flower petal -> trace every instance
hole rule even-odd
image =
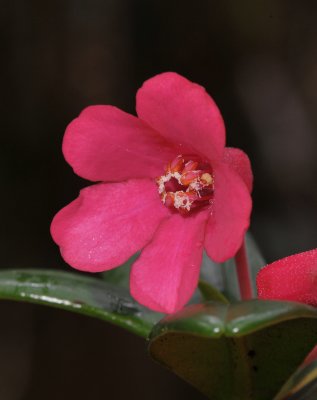
[[[178,154],[165,140],[139,119],[112,106],[92,106],[87,108],[74,120],[67,126],[63,142],[63,152],[67,161],[73,168],[75,173],[86,179],[94,181],[121,181],[133,178],[142,178],[161,176],[164,166]]]
[[[207,253],[212,260],[216,262],[222,262],[234,256],[240,247],[242,243],[245,233],[249,227],[252,204],[250,193],[239,175],[224,163],[222,166],[214,170],[215,187],[214,196],[210,217],[206,227],[205,246]]]
[[[257,276],[258,297],[262,299],[285,300],[302,302],[310,305],[317,306],[317,249],[301,253],[281,259],[268,265],[260,270]]]
[[[189,150],[193,150],[206,158],[211,162],[218,161],[222,156],[225,143],[225,129],[223,120],[218,108],[212,99],[206,92],[204,88],[191,82],[183,77],[175,73],[167,72],[156,76],[146,81],[137,93],[137,113],[139,117],[145,121],[153,128],[167,139],[170,140],[180,147],[179,154],[183,153]]]
[[[188,301],[191,297],[197,285],[202,257],[204,230],[207,216],[206,212],[199,212],[190,216],[183,216],[179,214],[175,214],[167,220],[163,221],[156,233],[152,241],[142,252],[140,257],[134,264],[131,271],[130,280],[130,288],[132,296],[140,303],[156,311],[167,313],[172,313],[181,309]]]
[[[149,180],[143,180],[132,180],[122,183],[93,185],[82,190],[79,197],[60,211],[53,220],[51,227],[51,233],[56,243],[60,246],[62,255],[66,262],[75,268],[83,271],[96,272],[107,270],[118,266],[125,262],[128,258],[146,245],[151,239],[160,222],[171,213],[161,204],[156,185]]]
[[[250,192],[252,192],[253,182],[253,175],[250,161],[247,155],[241,149],[235,148],[225,147],[223,161],[227,164],[234,170],[238,173],[245,183],[248,188]]]

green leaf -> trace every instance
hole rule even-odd
[[[0,299],[22,301],[46,305],[71,311],[104,320],[120,326],[140,336],[146,338],[154,325],[163,315],[153,312],[138,304],[130,297],[127,291],[96,278],[89,277],[83,274],[70,273],[61,271],[43,270],[4,270],[0,272]]]
[[[283,384],[298,367],[317,341],[317,312],[314,308],[296,303],[252,300],[228,305],[217,303],[209,303],[190,306],[175,315],[167,317],[158,323],[152,331],[149,349],[153,358],[193,385],[208,397],[217,400],[241,399],[246,400],[271,400]]]
[[[283,387],[274,400],[317,400],[317,360],[316,360],[307,365],[302,365],[290,378]]]

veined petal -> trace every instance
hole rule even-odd
[[[257,281],[258,297],[262,299],[282,300],[297,301],[317,307],[317,249],[301,253],[284,258],[270,264],[260,270],[257,276]]]
[[[130,277],[130,288],[132,296],[140,303],[156,311],[167,313],[172,313],[181,309],[188,301],[191,297],[197,285],[202,257],[203,245],[203,239],[207,215],[205,210],[189,216],[184,216],[177,214],[162,222],[151,243],[146,246],[142,252],[140,257],[133,265]]]
[[[66,262],[77,269],[92,272],[98,272],[114,268],[122,264],[131,256],[146,245],[151,239],[160,222],[169,215],[168,209],[162,205],[155,183],[149,180],[131,180],[123,183],[105,184],[99,184],[88,187],[82,190],[79,197],[60,211],[52,221],[51,232],[54,240],[60,247],[62,255]]]
[[[234,256],[241,245],[245,234],[249,226],[252,203],[251,197],[248,189],[244,182],[236,172],[223,163],[220,167],[214,170],[214,178],[215,182],[214,197],[211,209],[211,213],[206,227],[205,246],[207,253],[212,260],[216,262],[222,262]]]
[[[167,139],[171,141],[179,147],[179,154],[192,150],[211,162],[215,162],[221,159],[225,143],[225,129],[223,120],[218,108],[212,99],[206,92],[204,88],[194,83],[175,73],[167,72],[156,76],[146,81],[137,93],[137,112],[138,116],[149,124],[154,129]]]
[[[245,183],[250,192],[252,192],[253,182],[253,175],[250,161],[247,155],[241,149],[235,148],[226,147],[224,151],[223,161],[227,164],[234,170],[238,173]]]
[[[65,158],[79,176],[94,181],[121,181],[134,178],[154,178],[162,174],[165,165],[177,155],[176,150],[169,145],[166,140],[157,134],[143,122],[136,117],[126,113],[115,107],[102,105],[88,107],[74,120],[67,126],[63,142],[63,151]]]

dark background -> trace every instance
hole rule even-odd
[[[85,182],[73,174],[60,152],[64,128],[85,106],[92,104],[112,104],[134,114],[135,92],[145,79],[164,71],[175,71],[204,86],[220,107],[226,123],[228,145],[243,148],[250,155],[255,176],[254,209],[251,229],[267,261],[316,247],[317,239],[316,208],[317,92],[317,1],[252,0],[248,1],[226,0],[222,1],[78,0],[14,0],[1,2],[1,93],[2,105],[0,170],[1,174],[1,268],[62,268],[68,271],[49,235],[50,221],[56,212],[75,197]],[[105,399],[109,398],[200,399],[200,395],[149,359],[143,341],[120,329],[98,321],[56,310],[21,304],[2,302],[0,306],[0,400]]]

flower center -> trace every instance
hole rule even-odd
[[[210,204],[213,197],[214,187],[214,181],[212,171],[209,165],[200,161],[194,157],[179,155],[165,167],[165,174],[161,176],[157,179],[158,191],[162,201],[167,207],[175,208],[182,213],[186,213],[198,207],[201,207]]]

